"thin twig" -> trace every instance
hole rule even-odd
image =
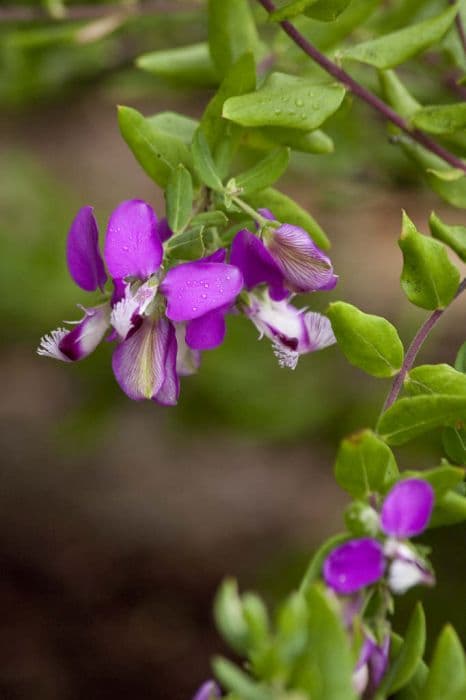
[[[63,17],[58,19],[51,17],[49,12],[43,7],[32,7],[26,6],[6,7],[0,8],[0,22],[25,22],[41,20],[51,20],[58,21],[94,19],[124,12],[131,15],[144,16],[160,13],[169,14],[198,9],[200,4],[188,1],[152,0],[147,0],[141,3],[130,3],[126,2],[91,5],[73,6],[66,8]]]
[[[434,141],[420,130],[411,128],[408,122],[383,101],[355,80],[343,69],[323,54],[301,34],[291,22],[285,20],[278,23],[288,35],[305,53],[328,73],[357,96],[381,114],[415,141],[456,169],[466,171],[466,163]],[[267,12],[271,13],[276,9],[272,0],[257,0]]]
[[[443,315],[447,308],[436,310],[428,317],[416,334],[406,353],[402,367],[400,371],[395,378],[382,410],[383,414],[396,400],[402,388],[406,375],[411,368],[421,347],[430,333],[432,329]],[[454,298],[456,299],[466,288],[466,277],[461,283]]]

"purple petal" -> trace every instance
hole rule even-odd
[[[289,224],[282,224],[278,229],[269,229],[269,239],[267,243],[267,247],[273,259],[285,278],[286,284],[293,292],[307,292],[334,288],[338,278],[334,275],[332,265],[328,256],[315,245],[305,230],[299,227]]]
[[[169,406],[176,405],[179,397],[180,389],[179,378],[177,372],[177,343],[175,330],[173,324],[168,322],[169,327],[165,360],[165,376],[162,385],[155,398],[156,402],[162,405]]]
[[[152,208],[146,203],[140,200],[129,200],[120,204],[111,215],[107,229],[104,254],[109,271],[112,277],[121,279],[131,276],[144,280],[151,276],[160,266],[163,255],[162,244],[157,232],[157,218]]]
[[[175,382],[172,376],[167,377],[167,373],[172,374],[174,364],[173,360],[174,332],[173,325],[163,317],[158,320],[145,319],[139,329],[125,341],[118,345],[113,354],[112,365],[115,376],[122,390],[131,398],[135,400],[150,399],[158,400],[159,391],[164,401],[167,395],[174,396],[173,386]],[[163,384],[167,383],[171,386],[170,390]]]
[[[265,283],[273,287],[280,298],[280,290],[282,293],[282,297],[288,293],[283,289],[284,278],[279,268],[267,249],[260,239],[248,230],[245,229],[238,232],[233,240],[231,249],[230,262],[241,270],[246,288],[251,289],[261,283]],[[274,298],[278,298],[276,294]]]
[[[394,537],[409,538],[422,532],[426,528],[431,516],[435,498],[432,486],[424,480],[415,478],[401,481],[392,488],[386,497],[381,512],[381,527],[386,534]]]
[[[361,538],[344,543],[331,552],[324,562],[323,575],[327,585],[339,594],[348,595],[374,583],[382,577],[384,572],[384,559],[382,547],[377,541],[371,538]]]
[[[304,315],[304,322],[307,332],[306,342],[299,346],[300,353],[311,352],[323,349],[336,343],[336,339],[333,332],[329,319],[321,314],[314,312],[306,312]]]
[[[111,302],[112,307],[116,305],[120,301],[125,298],[127,284],[123,279],[115,278],[112,280],[114,287],[112,295]]]
[[[108,303],[97,307],[86,309],[84,318],[79,322],[75,324],[72,330],[60,328],[43,337],[38,351],[39,355],[51,357],[68,362],[81,360],[91,354],[102,340],[109,326],[110,307]]]
[[[258,213],[263,217],[270,220],[276,220],[275,216],[274,215],[269,208],[260,208],[259,210],[258,208]]]
[[[216,262],[221,263],[225,262],[226,256],[226,252],[227,252],[225,248],[219,248],[211,254],[205,257],[200,259],[200,262]]]
[[[226,332],[226,325],[223,310],[215,310],[195,319],[189,321],[187,325],[186,336],[186,342],[189,347],[195,350],[208,350],[218,347],[223,342]]]
[[[161,242],[164,242],[170,238],[173,234],[173,232],[169,226],[166,218],[163,218],[158,221],[157,226],[157,232]]]
[[[187,344],[185,339],[186,329],[185,324],[176,324],[177,356],[176,370],[179,376],[189,376],[196,373],[200,367],[201,355],[200,351],[191,349]]]
[[[98,233],[98,227],[93,212],[93,208],[88,205],[79,210],[71,225],[68,235],[66,253],[68,268],[72,278],[78,286],[87,291],[94,291],[98,288],[103,289],[107,278],[102,258],[99,250]]]
[[[221,697],[221,692],[219,687],[214,681],[210,680],[202,685],[198,690],[194,696],[192,700],[213,700]]]
[[[171,320],[179,322],[198,318],[211,311],[233,303],[243,285],[242,273],[234,266],[221,263],[190,262],[178,265],[168,271],[160,289],[167,299],[167,307],[166,314]]]

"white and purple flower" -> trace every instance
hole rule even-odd
[[[110,217],[104,245],[104,259],[114,284],[114,292],[111,300],[85,310],[85,317],[72,330],[58,329],[42,339],[38,353],[66,361],[76,361],[88,356],[98,345],[109,328],[113,328],[111,339],[119,340],[112,362],[115,377],[123,390],[132,399],[152,399],[166,405],[176,404],[179,392],[178,374],[188,374],[199,364],[198,351],[213,348],[222,343],[225,333],[225,314],[244,285],[239,268],[224,262],[224,252],[219,251],[205,260],[183,263],[166,271],[163,267],[163,242],[168,236],[166,224],[159,222],[150,205],[140,200],[130,200],[120,204]],[[103,290],[107,277],[98,244],[98,228],[91,207],[85,207],[78,212],[69,232],[67,246],[67,261],[71,276],[78,286],[87,291]],[[178,354],[178,341],[182,351]],[[184,344],[183,329],[186,335]]]
[[[266,336],[272,341],[273,349],[281,367],[295,368],[300,355],[316,351],[332,345],[336,342],[329,320],[324,316],[318,313],[296,308],[285,300],[275,301],[266,290],[247,294],[247,300],[242,309],[254,324],[260,333],[260,337]]]
[[[353,539],[341,545],[332,551],[325,560],[323,568],[323,576],[326,584],[339,595],[349,595],[377,582],[387,573],[388,586],[395,594],[403,593],[411,587],[418,584],[432,585],[434,581],[433,575],[426,563],[405,540],[423,532],[427,526],[430,519],[434,503],[434,492],[430,484],[422,479],[411,478],[399,482],[390,490],[383,503],[380,516],[380,529],[387,538],[383,544],[373,537]]]

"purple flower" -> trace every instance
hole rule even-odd
[[[203,260],[181,264],[164,272],[163,267],[163,242],[172,234],[165,221],[159,222],[151,206],[140,200],[130,200],[120,204],[111,215],[105,239],[104,258],[115,288],[111,300],[97,307],[85,310],[85,318],[72,330],[58,329],[42,339],[38,353],[66,361],[78,360],[93,351],[110,325],[113,330],[109,339],[118,341],[112,363],[115,376],[122,389],[132,399],[152,399],[164,405],[175,405],[179,392],[178,374],[191,374],[199,364],[199,351],[215,347],[222,342],[225,334],[224,315],[234,302],[243,285],[241,272],[235,267],[224,263],[225,253],[223,248]],[[98,246],[98,229],[90,207],[84,207],[74,220],[68,236],[67,257],[71,276],[78,285],[90,292],[105,284],[106,274]]]
[[[44,336],[37,351],[39,355],[51,357],[67,362],[77,361],[83,359],[93,352],[103,338],[109,327],[110,309],[109,304],[103,304],[97,307],[87,308],[82,307],[85,315],[81,321],[74,322],[74,328],[70,330],[63,328],[59,328]]]
[[[399,538],[409,538],[419,534],[425,530],[432,514],[434,502],[434,492],[432,486],[424,480],[413,478],[398,482],[390,491],[384,501],[381,513],[381,526],[385,534]]]
[[[361,538],[348,541],[335,549],[329,554],[324,563],[323,572],[324,579],[328,586],[336,592],[343,595],[348,595],[376,582],[383,576],[385,566],[383,548],[377,540],[370,538]]]
[[[192,700],[213,700],[221,697],[221,692],[219,686],[213,680],[209,680],[202,684],[194,696]]]
[[[397,483],[388,493],[382,506],[380,524],[383,533],[389,537],[382,546],[376,539],[370,538],[350,541],[335,549],[324,562],[324,578],[328,585],[338,593],[347,594],[376,582],[387,571],[387,579],[390,589],[395,593],[403,593],[413,586],[419,584],[430,585],[434,584],[434,577],[425,560],[421,558],[413,548],[402,540],[421,533],[427,527],[434,504],[434,491],[429,483],[421,479],[407,479]],[[378,557],[382,558],[382,566],[378,568]]]
[[[263,241],[248,230],[239,231],[232,242],[231,262],[239,267],[243,274],[246,286],[249,290],[262,283],[268,284],[272,299],[279,300],[285,298],[289,292],[308,292],[320,290],[331,290],[336,286],[338,278],[333,272],[333,267],[329,257],[315,245],[305,230],[297,226],[285,223],[277,227],[268,227],[262,230]],[[267,210],[260,210],[265,218],[273,219],[272,213]]]
[[[386,671],[388,665],[390,642],[390,635],[386,634],[381,644],[378,644],[370,634],[366,633],[357,664],[353,676],[353,686],[357,693],[361,694],[369,692],[372,694],[378,687]]]
[[[295,369],[300,355],[322,349],[336,342],[329,320],[323,315],[303,309],[298,309],[286,301],[275,301],[264,291],[260,294],[250,294],[248,301],[244,306],[243,311],[252,321],[262,336],[266,336],[272,341],[274,352],[278,359],[280,366]]]
[[[98,243],[98,230],[92,207],[87,206],[80,209],[72,223],[67,240],[66,255],[68,267],[71,276],[77,285],[86,291],[93,291],[103,288],[107,278]],[[81,360],[93,352],[104,336],[109,326],[110,316],[110,307],[107,302],[98,306],[89,308],[83,308],[84,316],[82,320],[76,323],[73,329],[58,328],[42,338],[38,350],[38,354],[68,362]]]

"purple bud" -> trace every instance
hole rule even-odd
[[[194,696],[192,700],[213,700],[221,697],[221,692],[219,686],[213,680],[209,680],[202,684]]]

